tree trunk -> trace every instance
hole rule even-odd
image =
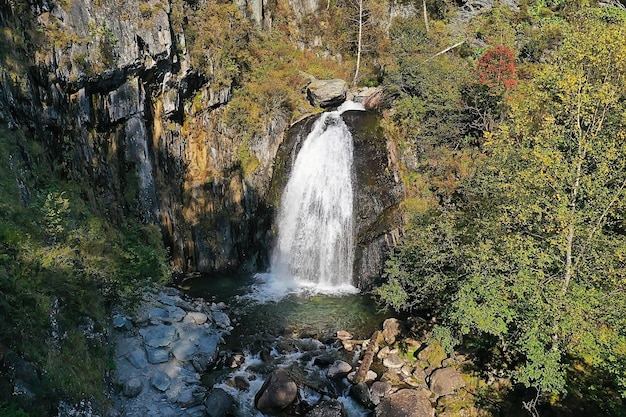
[[[427,11],[426,4],[426,0],[423,0],[423,14],[425,26],[425,29],[427,33],[429,32],[429,28]]]
[[[365,382],[366,377],[369,370],[373,361],[375,355],[378,351],[379,344],[382,334],[379,330],[376,330],[371,337],[369,343],[367,347],[360,365],[356,373],[355,378],[355,383]]]
[[[358,22],[359,28],[358,28],[357,51],[357,59],[355,72],[353,82],[353,86],[357,85],[359,73],[361,56],[362,48],[362,41],[363,19],[363,0],[359,0],[359,15]]]

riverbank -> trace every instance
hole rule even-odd
[[[218,346],[232,329],[229,317],[225,312],[226,304],[207,303],[201,298],[190,299],[177,289],[166,287],[156,292],[147,293],[139,308],[131,314],[119,311],[113,317],[114,332],[112,337],[115,348],[115,361],[113,407],[108,416],[143,417],[201,417],[206,415],[204,400],[208,391],[201,383],[201,375],[214,364],[218,357]]]

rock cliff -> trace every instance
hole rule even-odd
[[[240,161],[241,137],[222,125],[223,107],[230,99],[231,86],[216,87],[210,77],[193,71],[186,54],[184,33],[175,24],[170,2],[133,0],[121,3],[113,0],[57,2],[42,0],[29,7],[3,0],[0,18],[8,28],[3,45],[16,52],[2,56],[2,82],[0,86],[1,118],[11,129],[27,128],[31,139],[41,141],[47,149],[52,169],[67,177],[83,178],[85,198],[102,213],[118,223],[128,216],[139,216],[143,221],[159,223],[174,264],[181,271],[213,271],[248,266],[255,269],[264,263],[264,231],[269,228],[269,212],[262,198],[269,182],[273,157],[288,121],[280,115],[266,123],[264,136],[251,139],[249,146],[259,164],[253,173],[244,173]],[[22,60],[17,64],[13,63],[15,56]]]
[[[20,1],[0,0],[0,19],[7,29],[0,41],[5,52],[0,56],[0,120],[10,128],[28,131],[27,140],[40,141],[45,149],[45,161],[29,162],[49,164],[54,174],[81,180],[85,199],[95,211],[118,223],[130,216],[159,225],[176,270],[180,272],[211,272],[244,268],[263,269],[267,264],[274,199],[270,192],[275,157],[289,124],[289,115],[281,111],[266,120],[251,138],[226,126],[224,115],[235,86],[192,68],[178,1],[52,0]],[[271,11],[265,1],[238,2],[244,15],[261,26],[271,26]],[[314,13],[317,2],[290,2],[295,17]]]

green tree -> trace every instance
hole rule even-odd
[[[626,226],[622,217],[626,206],[626,49],[626,14],[612,9],[590,9],[574,16],[560,48],[508,97],[506,120],[493,134],[487,134],[484,146],[487,156],[471,180],[465,182],[456,199],[437,213],[420,214],[413,225],[413,232],[388,265],[389,282],[379,292],[394,305],[409,309],[423,306],[433,309],[455,333],[491,339],[506,357],[515,380],[546,393],[566,392],[569,366],[576,362],[583,368],[603,369],[615,375],[612,382],[625,396],[624,367],[626,340]]]

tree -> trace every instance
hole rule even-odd
[[[358,26],[357,39],[357,49],[356,53],[357,59],[355,68],[355,72],[353,80],[353,86],[356,86],[358,81],[362,49],[363,29],[364,23],[364,19],[363,0],[358,0],[358,18],[357,22]]]
[[[487,50],[479,59],[476,66],[476,80],[468,85],[465,92],[465,101],[467,110],[475,118],[471,126],[482,132],[491,132],[497,127],[503,108],[506,95],[517,87],[517,74],[515,52],[502,44]]]
[[[575,16],[559,49],[507,98],[508,109],[501,127],[486,135],[485,150],[488,155],[471,180],[465,182],[456,199],[439,212],[419,215],[408,240],[391,260],[388,271],[389,283],[381,288],[383,296],[411,310],[424,301],[455,334],[484,336],[505,353],[514,380],[546,393],[564,392],[567,387],[567,371],[570,364],[612,373],[622,395],[626,394],[623,374],[626,354],[626,229],[622,214],[626,209],[626,67],[626,13],[592,9]]]

